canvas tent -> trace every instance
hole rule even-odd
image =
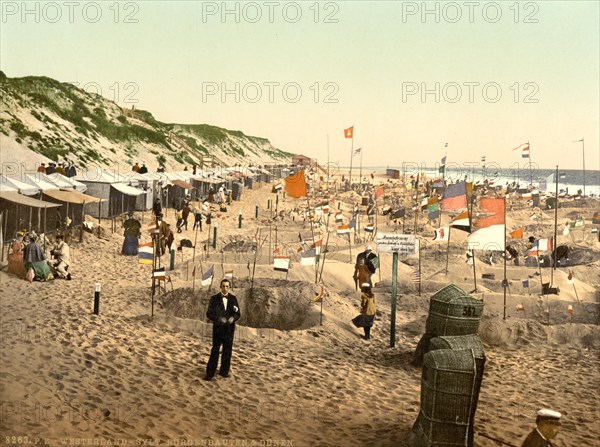
[[[0,175],[0,185],[7,187],[27,196],[32,196],[40,193],[41,189],[37,185],[33,185],[25,182],[20,181],[16,179],[7,177],[1,174]]]
[[[45,232],[49,229],[55,228],[57,221],[56,215],[52,212],[47,211],[57,209],[62,205],[36,199],[19,193],[15,191],[2,190],[0,193],[0,212],[3,217],[3,221],[5,225],[2,230],[3,241],[6,241],[14,236],[17,231],[23,229],[33,229],[37,232]]]
[[[85,204],[85,212],[95,217],[108,218],[113,217],[131,210],[137,210],[137,197],[147,194],[144,190],[130,186],[125,183],[125,177],[113,172],[100,169],[96,169],[76,176],[75,179],[85,184],[88,187],[87,194],[97,198],[103,199],[108,202],[107,206],[92,204]]]

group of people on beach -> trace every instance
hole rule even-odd
[[[34,280],[39,281],[47,281],[57,278],[55,277],[71,280],[71,275],[68,271],[71,262],[70,247],[65,241],[63,235],[59,233],[55,237],[55,242],[49,252],[45,252],[38,242],[39,237],[34,231],[28,232],[24,231],[20,231],[10,247],[8,258],[8,271],[22,278],[25,278],[31,282]],[[45,235],[41,235],[45,245],[47,239]]]

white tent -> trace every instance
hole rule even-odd
[[[18,191],[19,193],[30,196],[40,193],[41,189],[40,187],[34,184],[25,183],[21,181],[11,178],[6,177],[0,173],[0,184],[5,185]]]

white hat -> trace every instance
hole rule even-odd
[[[365,249],[365,251],[372,251],[372,247],[369,245],[367,245]]]
[[[561,413],[558,412],[550,409],[544,408],[546,409],[540,409],[537,413],[537,418],[540,419],[559,422],[557,421],[559,421],[561,417]]]
[[[371,287],[372,286],[368,283],[362,283],[361,286],[361,288],[367,287]]]

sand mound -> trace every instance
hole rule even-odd
[[[291,330],[300,328],[308,317],[310,309],[306,296],[306,290],[315,286],[305,281],[287,281],[282,279],[260,278],[255,278],[254,285],[247,279],[236,280],[234,293],[238,299],[243,312],[239,324],[255,328],[270,328],[282,330]],[[166,314],[180,318],[205,320],[206,310],[209,298],[203,291],[193,292],[191,288],[179,288],[165,294],[163,298],[163,303]]]

